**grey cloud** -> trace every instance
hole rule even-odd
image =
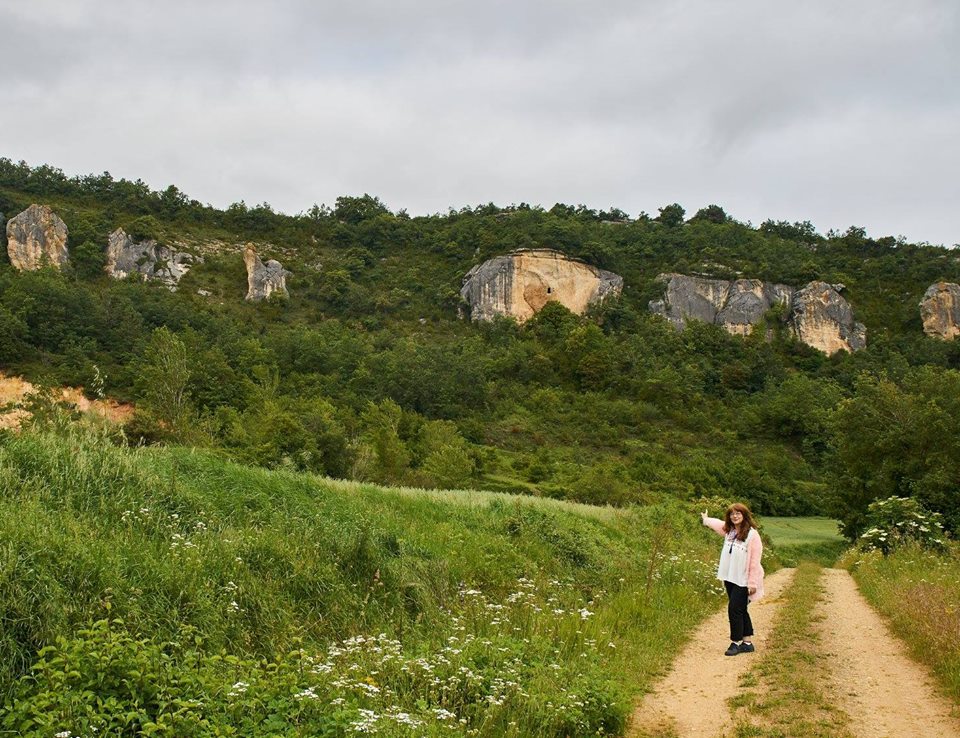
[[[358,0],[348,3],[278,0],[274,2],[106,2],[54,0],[0,1],[7,64],[0,85],[7,111],[0,121],[1,155],[54,164],[74,173],[108,169],[117,176],[141,177],[157,188],[173,182],[198,199],[220,205],[242,199],[295,212],[344,194],[368,191],[412,212],[433,212],[486,201],[575,202],[650,211],[676,200],[691,210],[715,201],[742,219],[811,219],[821,228],[863,224],[871,231],[951,243],[960,240],[956,172],[960,150],[955,134],[960,97],[954,78],[960,57],[960,7],[950,0],[775,3],[768,0],[685,0],[681,2],[475,1]]]

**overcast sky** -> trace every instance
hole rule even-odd
[[[141,178],[157,190],[174,183],[194,199],[222,208],[239,199],[293,214],[344,195],[375,194],[392,209],[421,215],[480,203],[583,204],[595,208],[619,207],[633,216],[678,201],[691,213],[714,202],[740,221],[809,220],[822,232],[858,224],[875,237],[891,235],[949,245],[960,242],[960,2],[956,0],[487,0],[382,0],[245,2],[241,0],[0,0],[0,156],[57,166],[70,175],[109,171],[116,177]]]

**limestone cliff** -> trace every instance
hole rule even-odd
[[[513,317],[520,322],[530,319],[549,301],[559,302],[576,314],[583,314],[589,305],[621,292],[623,281],[620,276],[573,259],[559,252],[546,249],[520,250],[491,259],[472,268],[464,277],[460,295],[469,306],[471,320],[490,320],[499,315]]]
[[[866,344],[866,330],[863,324],[854,321],[851,305],[840,295],[836,286],[819,281],[814,281],[794,293],[792,313],[790,317],[791,328],[802,342],[830,355],[842,350],[851,352],[864,348]]]
[[[657,280],[666,283],[664,299],[650,302],[650,310],[666,317],[676,328],[683,328],[687,319],[722,325],[728,332],[746,336],[770,308],[779,303],[789,306],[793,290],[785,285],[765,283],[759,280],[743,279],[732,281],[708,279],[672,273],[658,275]]]
[[[19,270],[36,270],[46,262],[59,269],[68,259],[67,239],[68,231],[65,222],[46,205],[33,204],[24,211],[9,220],[6,225],[7,243],[8,254],[12,265]]]
[[[937,282],[930,286],[926,291],[920,304],[923,329],[925,334],[948,340],[952,340],[960,334],[960,285],[955,283]]]
[[[786,308],[784,316],[791,331],[803,342],[829,354],[840,350],[853,351],[865,347],[865,330],[862,324],[854,322],[851,308],[835,287],[822,282],[812,282],[800,290],[781,284],[775,284],[752,279],[740,279],[732,281],[708,279],[678,274],[661,274],[656,278],[666,285],[663,299],[649,302],[650,310],[667,318],[677,328],[681,330],[690,319],[719,325],[729,332],[747,336],[773,306],[782,305]]]
[[[785,285],[768,283],[753,279],[739,279],[732,282],[724,305],[717,315],[717,323],[733,334],[744,335],[750,334],[754,325],[758,324],[769,310],[776,305],[790,306],[793,295],[793,289]]]
[[[287,294],[285,281],[287,276],[291,276],[291,272],[285,270],[279,262],[274,260],[268,260],[265,264],[261,260],[252,244],[247,244],[244,253],[244,261],[246,266],[248,279],[248,292],[245,300],[252,301],[259,301],[267,298],[275,292]]]
[[[151,239],[136,243],[122,228],[117,228],[109,237],[106,255],[107,261],[104,270],[114,278],[121,279],[131,274],[139,274],[145,280],[158,280],[174,291],[182,277],[196,263],[202,263],[203,258],[184,252],[179,252],[162,245]]]

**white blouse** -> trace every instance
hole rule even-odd
[[[751,528],[746,539],[742,541],[736,540],[736,529],[725,535],[716,577],[722,581],[727,581],[742,587],[748,587],[748,546],[751,536],[759,535],[755,529]]]

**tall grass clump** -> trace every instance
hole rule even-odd
[[[895,632],[906,641],[915,657],[931,667],[945,694],[956,702],[960,702],[960,546],[954,541],[944,541],[933,550],[916,541],[907,541],[886,555],[879,549],[852,551],[843,561],[850,568],[861,590],[872,605],[888,618]]]
[[[692,513],[675,500],[617,513],[489,495],[432,494],[337,482],[309,475],[245,468],[212,453],[180,448],[119,448],[97,434],[76,428],[57,433],[0,434],[0,728],[12,735],[338,736],[369,732],[391,735],[559,736],[621,734],[634,695],[670,660],[675,642],[719,600],[713,575],[714,543]]]

